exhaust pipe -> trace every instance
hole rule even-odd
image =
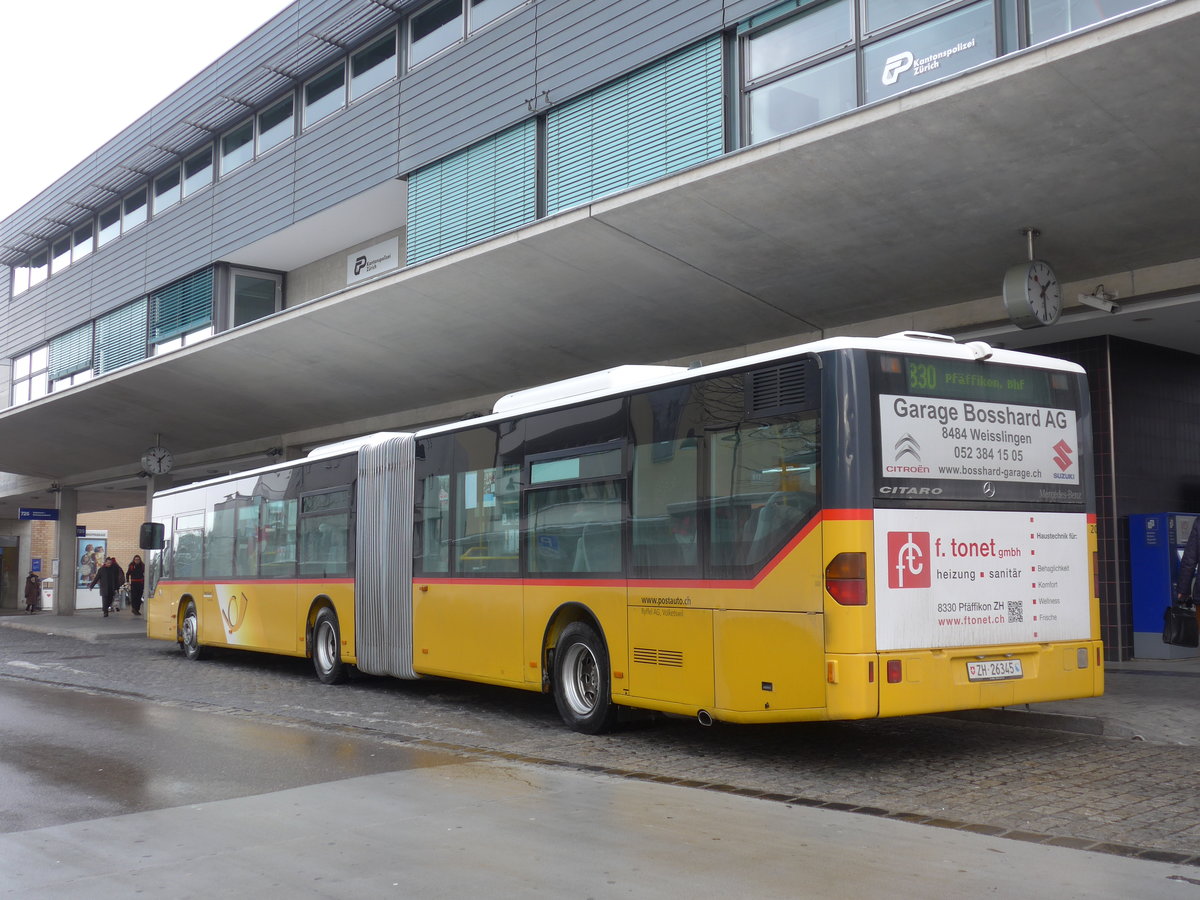
[[[706,727],[711,727],[713,723],[713,720],[710,714],[705,710],[701,709],[697,714],[697,719],[700,725]]]

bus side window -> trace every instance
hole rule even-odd
[[[760,567],[767,563],[818,510],[820,477],[818,418],[812,416],[768,424],[743,422],[733,428],[713,434],[710,441],[710,487],[712,502],[711,553],[714,565]]]
[[[449,568],[449,474],[430,474],[418,485],[417,500],[414,522],[414,554],[419,572],[425,574],[446,574]]]
[[[457,483],[456,530],[455,550],[457,572],[463,575],[477,575],[519,572],[519,522],[520,466],[504,465],[459,473]]]

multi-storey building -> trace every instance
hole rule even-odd
[[[1200,177],[1198,90],[1190,53],[1200,37],[1200,0],[1145,4],[1140,0],[656,0],[298,0],[0,223],[0,471],[0,526],[10,557],[28,536],[17,506],[59,508],[59,557],[71,557],[78,513],[141,504],[148,489],[301,453],[318,441],[481,413],[508,390],[630,362],[712,360],[824,334],[933,330],[1045,350],[1085,362],[1092,376],[1099,483],[1104,637],[1115,657],[1131,648],[1123,516],[1156,509],[1200,509],[1193,471],[1200,421],[1196,358]],[[1035,311],[1005,309],[1001,278],[1032,251],[1053,264],[1063,282],[1063,316],[1038,328]],[[175,454],[170,474],[144,473],[138,461],[153,446]]]

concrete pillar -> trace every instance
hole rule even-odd
[[[76,529],[78,509],[77,493],[74,489],[64,488],[57,493],[59,514],[56,553],[59,563],[59,572],[54,584],[54,612],[58,615],[74,615],[76,611],[76,585],[78,561],[78,544],[76,538]]]

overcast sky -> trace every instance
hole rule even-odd
[[[54,3],[7,0],[0,11],[0,34],[4,34],[0,65],[0,219],[10,214],[287,5],[286,0],[210,0],[200,5],[173,0],[58,0]]]

